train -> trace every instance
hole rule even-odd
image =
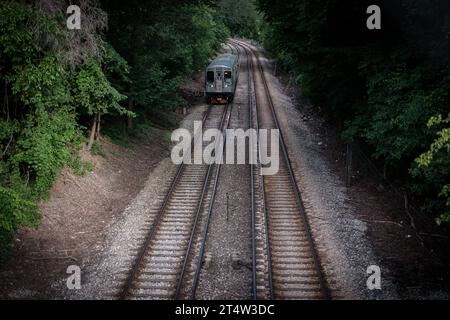
[[[228,103],[233,100],[236,87],[238,72],[238,61],[237,56],[229,53],[225,53],[218,56],[210,63],[206,69],[205,76],[205,95],[208,104],[217,104]]]

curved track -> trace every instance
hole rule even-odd
[[[204,245],[206,238],[207,228],[219,176],[220,168],[213,164],[181,164],[178,168],[152,226],[148,231],[145,241],[139,250],[132,267],[122,287],[119,298],[124,299],[142,298],[147,299],[171,299],[194,298],[196,285],[202,262]],[[230,105],[209,108],[203,119],[203,129],[214,128],[222,129],[229,122]]]
[[[231,44],[245,51],[249,73],[248,80],[253,79],[254,93],[249,89],[249,111],[251,115],[251,126],[257,129],[280,129],[280,160],[278,173],[266,176],[260,175],[262,167],[259,161],[251,170],[252,177],[253,203],[252,207],[253,279],[252,291],[254,299],[326,299],[330,298],[329,290],[323,273],[301,197],[292,168],[287,149],[280,127],[262,63],[260,62],[259,53],[251,46],[241,41],[233,40]],[[254,95],[255,102],[254,112],[252,112],[252,95]]]
[[[259,160],[255,165],[250,163],[251,199],[252,277],[252,298],[257,299],[330,299],[329,290],[323,273],[301,197],[278,120],[263,66],[257,50],[243,41],[233,40],[228,45],[232,53],[239,55],[240,69],[245,66],[248,91],[248,127],[257,129],[280,129],[280,160],[278,173],[266,176],[262,175],[263,166]],[[195,299],[195,294],[202,268],[209,224],[221,170],[221,164],[196,164],[190,165],[180,164],[152,224],[147,233],[142,245],[137,252],[131,269],[128,273],[119,294],[120,299]],[[222,130],[230,125],[231,105],[209,107],[203,119],[203,129],[216,128]],[[258,161],[260,157],[260,149],[258,144]],[[241,61],[245,56],[245,65]]]

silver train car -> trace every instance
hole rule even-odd
[[[213,60],[206,69],[205,78],[205,94],[208,105],[213,103],[217,104],[229,102],[233,100],[237,81],[238,67],[237,56],[227,53],[220,55]]]

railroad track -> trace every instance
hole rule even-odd
[[[262,202],[260,201],[256,201],[257,198],[260,199],[262,195],[261,190],[260,179],[257,178],[260,172],[260,167],[249,161],[249,165],[251,198],[251,225],[252,253],[252,287],[251,291],[253,299],[257,299],[257,280],[256,263],[257,256],[256,252],[257,244],[257,240],[262,240],[262,238],[256,236],[257,232],[256,227],[256,216],[255,212],[264,208],[260,206]],[[252,66],[248,56],[248,52],[244,50],[246,71],[247,87],[248,124],[248,128],[254,128],[254,117],[253,113],[254,91],[252,73]],[[240,54],[243,49],[240,45],[228,43],[233,53]],[[264,244],[258,246],[264,248]]]
[[[234,54],[238,53],[237,49],[232,45],[229,43],[227,45],[230,49],[231,53]]]
[[[213,204],[220,172],[220,165],[210,164],[180,164],[169,188],[142,245],[138,250],[136,257],[120,291],[119,299],[195,299],[195,292],[202,264],[208,226]],[[203,129],[216,128],[221,130],[228,125],[232,105],[209,107],[203,119]]]
[[[262,168],[261,164],[251,166],[252,196],[252,227],[253,277],[252,294],[255,299],[330,299],[330,293],[323,273],[301,197],[292,168],[287,149],[281,130],[263,68],[257,52],[244,42],[233,40],[232,44],[238,49],[244,51],[247,58],[249,107],[249,126],[258,129],[280,129],[280,159],[278,174],[264,176],[260,174]]]
[[[142,245],[137,252],[133,265],[124,282],[119,295],[120,299],[195,299],[195,294],[203,263],[209,223],[220,173],[220,165],[187,165],[181,164],[178,168],[169,188]],[[256,165],[250,164],[250,176],[252,195],[252,296],[256,299],[302,299],[329,298],[329,291],[323,274],[301,198],[293,173],[283,136],[280,131],[280,143],[281,155],[279,172],[272,176],[261,176],[262,165],[259,161]],[[253,128],[280,129],[262,65],[255,50],[241,41],[233,41],[229,46],[233,53],[239,54],[243,52],[246,58],[248,97],[248,127]],[[209,108],[203,119],[203,129],[216,128],[222,130],[230,125],[231,105]]]

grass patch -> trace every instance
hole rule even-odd
[[[106,154],[101,144],[97,143],[94,143],[91,148],[91,154],[100,156],[104,158],[106,158]]]
[[[132,146],[130,143],[132,139],[159,139],[165,143],[170,143],[171,139],[171,132],[173,128],[176,128],[179,121],[177,115],[168,112],[166,113],[160,113],[156,114],[152,113],[148,114],[138,113],[136,118],[133,119],[133,129],[128,129],[126,119],[111,117],[110,118],[104,117],[104,122],[102,129],[103,134],[110,138],[113,143],[121,146],[129,148]],[[94,150],[96,144],[94,144],[92,148],[92,153],[101,152],[103,150]]]

